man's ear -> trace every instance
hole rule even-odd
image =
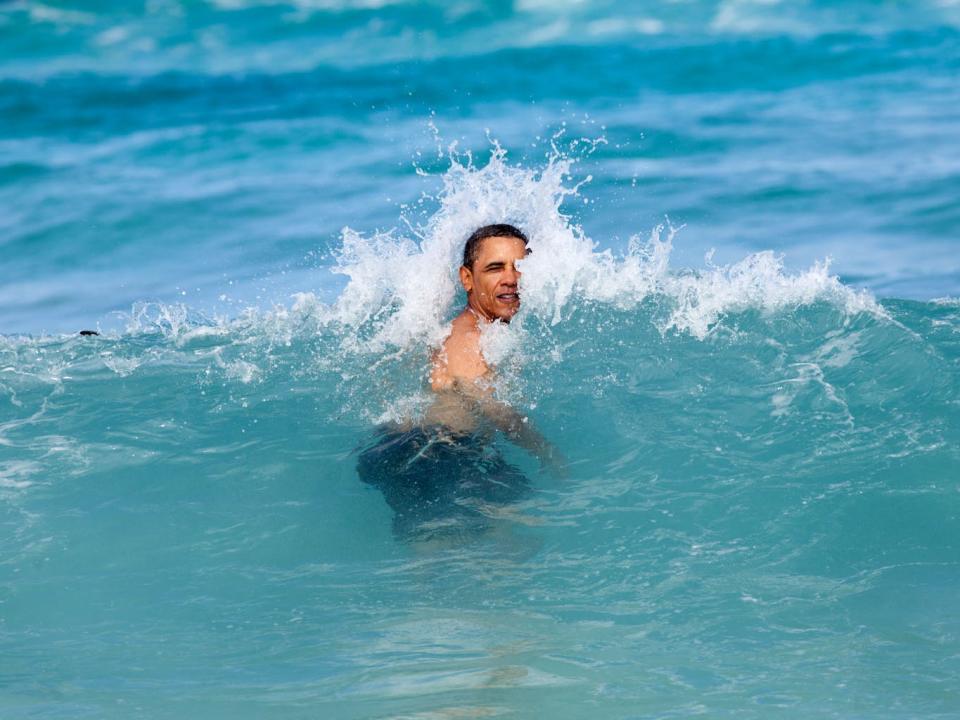
[[[461,266],[459,269],[459,275],[461,283],[468,294],[473,290],[473,281],[472,272],[467,266]]]

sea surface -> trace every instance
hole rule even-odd
[[[753,0],[615,1],[187,0],[40,2],[0,1],[0,718],[803,718],[958,718],[960,709],[960,3]],[[431,354],[463,301],[455,275],[464,238],[479,225],[507,220],[530,235],[517,318],[485,328],[481,345],[496,374],[493,397],[555,448],[545,463],[501,433],[464,439],[395,432],[421,418],[433,399],[426,389]]]

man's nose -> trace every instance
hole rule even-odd
[[[519,270],[513,267],[507,267],[504,272],[503,280],[504,284],[511,285],[516,285],[518,281],[520,274]]]

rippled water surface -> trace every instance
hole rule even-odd
[[[960,279],[959,8],[954,2],[850,3],[707,0],[665,3],[288,2],[152,0],[145,3],[0,2],[0,713],[3,717],[180,718],[732,717],[741,718],[954,718],[960,708],[960,486]],[[553,444],[564,462],[541,464],[502,435],[451,445],[414,435],[401,454],[384,451],[385,429],[423,416],[430,353],[463,300],[454,277],[463,240],[479,224],[514,221],[530,235],[518,318],[484,329],[483,353],[497,369],[496,393]],[[398,477],[438,496],[396,494],[366,473],[370,457],[389,457]]]

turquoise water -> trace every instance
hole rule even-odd
[[[192,2],[0,3],[0,717],[388,718],[521,717],[951,718],[960,713],[960,486],[960,267],[957,250],[960,230],[960,6],[949,2],[885,3],[745,2],[610,3]],[[484,332],[484,355],[498,368],[497,392],[563,452],[565,469],[546,468],[501,436],[483,451],[530,484],[512,499],[469,505],[475,524],[451,514],[446,534],[403,535],[382,492],[359,479],[356,465],[382,424],[417,417],[431,400],[424,388],[430,350],[461,303],[453,275],[463,238],[480,223],[512,220],[531,235],[517,320]]]

